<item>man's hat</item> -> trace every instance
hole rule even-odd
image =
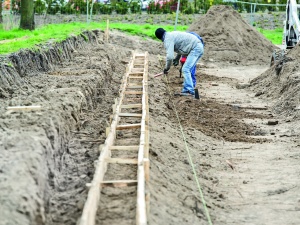
[[[165,32],[167,32],[162,28],[158,28],[155,32],[156,37],[161,40],[162,40],[163,37]]]

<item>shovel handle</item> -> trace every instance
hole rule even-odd
[[[154,74],[154,78],[160,76],[164,74],[162,71],[161,73],[159,73],[155,75]]]

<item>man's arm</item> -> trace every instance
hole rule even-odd
[[[168,70],[170,69],[174,56],[174,42],[172,41],[173,42],[166,43],[165,47],[167,52],[166,61],[165,70],[169,71]]]
[[[173,65],[176,66],[179,64],[179,60],[181,56],[182,55],[178,53],[173,61]]]

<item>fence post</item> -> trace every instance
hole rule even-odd
[[[176,31],[177,24],[179,11],[180,4],[180,0],[178,0],[177,8],[176,13],[176,17],[175,22],[174,31]]]

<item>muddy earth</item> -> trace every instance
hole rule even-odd
[[[209,217],[213,224],[284,224],[293,225],[300,224],[300,176],[299,105],[298,70],[300,50],[297,46],[279,63],[270,68],[267,61],[244,53],[248,51],[242,40],[236,48],[235,54],[244,54],[246,60],[232,60],[231,49],[221,48],[219,54],[209,50],[219,42],[211,43],[208,33],[203,32],[207,47],[204,55],[197,66],[197,85],[200,95],[200,100],[189,97],[176,97],[172,94],[181,90],[182,81],[177,68],[172,68],[168,76],[154,78],[153,75],[163,71],[158,55],[164,57],[165,53],[161,42],[126,35],[116,31],[111,31],[108,43],[103,32],[95,30],[67,40],[60,45],[51,45],[37,52],[24,51],[13,54],[1,62],[0,96],[0,223],[5,225],[76,224],[80,218],[87,195],[86,183],[90,183],[94,173],[94,162],[100,154],[99,147],[105,140],[105,129],[109,123],[115,98],[119,97],[119,88],[133,50],[149,52],[150,162],[150,183],[146,190],[151,194],[149,224],[155,225],[192,224],[208,224]],[[117,191],[103,188],[96,224],[135,224],[135,186]],[[225,12],[233,23],[244,23],[242,18],[231,17],[230,9],[215,7],[211,12],[217,17],[219,9]],[[256,42],[247,42],[258,56],[267,53],[272,46],[257,47]],[[42,106],[37,110],[11,111],[8,106]],[[243,26],[236,35],[247,33],[255,40],[256,33]],[[202,199],[195,177],[199,182],[203,195]],[[226,41],[221,34],[216,37]],[[202,200],[206,202],[206,210]]]

